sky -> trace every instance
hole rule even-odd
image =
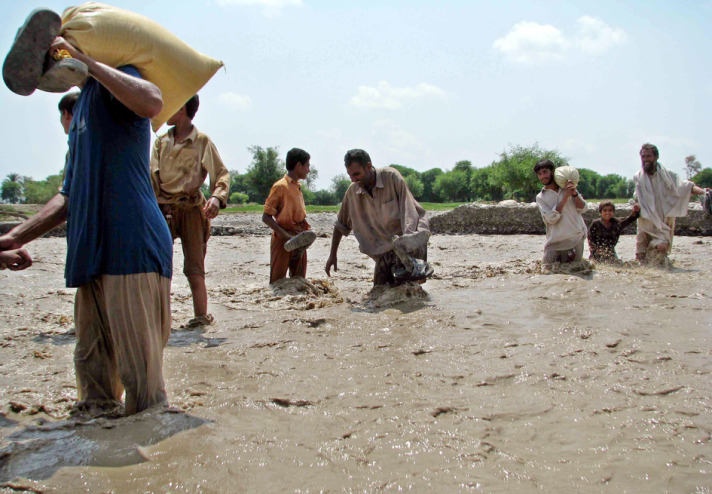
[[[496,2],[400,0],[359,1],[313,0],[117,0],[111,4],[142,14],[162,24],[192,47],[226,64],[200,92],[201,106],[193,123],[213,139],[228,169],[244,173],[251,162],[250,146],[278,146],[282,158],[292,146],[309,151],[312,167],[318,170],[317,188],[328,188],[333,177],[344,172],[343,155],[351,148],[367,149],[375,167],[398,164],[422,171],[436,167],[448,170],[459,160],[469,160],[477,167],[487,166],[512,144],[558,150],[576,167],[631,177],[640,167],[638,152],[644,141],[658,145],[661,163],[682,174],[686,155],[695,155],[703,166],[712,166],[712,147],[706,144],[712,133],[712,0],[690,1],[507,1]],[[28,97],[17,96],[4,87],[0,87],[0,104],[5,114],[0,124],[5,147],[0,159],[0,178],[14,172],[40,180],[62,170],[67,143],[59,122],[57,103],[62,95],[37,92]],[[41,6],[60,12],[70,5],[53,0],[1,0],[0,49],[6,54],[17,30],[32,9]]]

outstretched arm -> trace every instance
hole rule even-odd
[[[57,194],[36,214],[29,219],[19,225],[6,234],[0,237],[0,251],[4,251],[18,249],[27,243],[43,235],[66,221],[67,214],[68,200],[66,196],[62,194]]]
[[[109,91],[123,104],[137,115],[146,118],[153,118],[161,111],[163,103],[160,89],[151,82],[126,74],[114,68],[99,62],[78,50],[62,37],[56,37],[50,49],[50,55],[54,55],[59,50],[67,50],[72,57],[83,62],[87,65],[90,75]]]
[[[336,228],[334,228],[332,238],[330,254],[328,259],[326,263],[325,270],[327,276],[331,276],[330,272],[332,265],[336,273],[338,271],[337,260],[337,253],[341,240],[343,236],[342,232]]]
[[[698,186],[695,184],[694,183],[691,191],[692,195],[702,195],[706,194],[707,190],[710,190]]]

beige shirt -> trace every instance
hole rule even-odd
[[[555,209],[564,196],[565,189],[561,188],[557,191],[552,189],[543,188],[535,198],[546,227],[546,236],[545,249],[562,250],[568,250],[580,244],[587,237],[587,229],[581,213],[586,209],[585,200],[582,208],[577,208],[573,196],[566,201],[560,213]]]
[[[334,226],[345,236],[353,231],[359,244],[360,251],[375,259],[392,249],[392,242],[395,237],[423,230],[429,231],[429,225],[425,211],[413,197],[400,173],[395,168],[387,167],[376,170],[376,183],[373,190],[373,197],[356,183],[352,183],[345,195]]]
[[[634,195],[638,200],[641,210],[638,222],[638,232],[646,233],[652,237],[651,246],[655,246],[664,242],[671,243],[674,232],[674,222],[671,218],[686,216],[693,183],[688,181],[681,181],[675,173],[671,172],[658,163],[656,173],[650,176],[642,168],[634,175],[635,190]]]
[[[199,205],[206,202],[200,188],[209,174],[210,180],[210,189],[212,196],[218,199],[223,209],[227,204],[230,182],[229,172],[223,163],[215,146],[209,138],[195,127],[186,139],[181,142],[175,142],[174,135],[175,128],[171,128],[166,134],[157,138],[153,147],[150,166],[152,184],[159,204],[173,204],[182,200],[188,205]]]

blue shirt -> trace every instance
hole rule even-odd
[[[150,181],[149,171],[150,147],[150,119],[137,116],[94,79],[90,78],[86,83],[75,105],[69,135],[69,156],[66,174],[61,193],[68,196],[67,239],[68,247],[65,274],[67,287],[78,287],[104,274],[119,275],[156,272],[169,279],[172,274],[172,239],[165,220],[159,209]],[[132,65],[118,69],[127,74],[142,77]]]

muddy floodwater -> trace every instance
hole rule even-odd
[[[402,492],[710,492],[712,485],[712,275],[712,237],[676,237],[673,270],[602,266],[574,273],[540,274],[535,261],[541,257],[544,236],[433,236],[428,256],[437,274],[422,287],[414,285],[369,295],[373,262],[361,254],[351,236],[341,243],[338,272],[329,280],[323,271],[331,239],[320,237],[309,251],[308,281],[284,282],[268,288],[269,239],[264,234],[211,238],[207,260],[209,297],[217,323],[203,331],[181,328],[192,315],[192,304],[177,242],[172,296],[173,332],[165,353],[164,375],[172,407],[129,418],[76,424],[67,415],[76,394],[73,367],[73,290],[63,287],[65,239],[41,239],[28,246],[36,264],[25,272],[0,272],[0,407],[0,483],[6,488],[51,492]],[[623,236],[617,250],[623,259],[633,258],[634,236]]]

